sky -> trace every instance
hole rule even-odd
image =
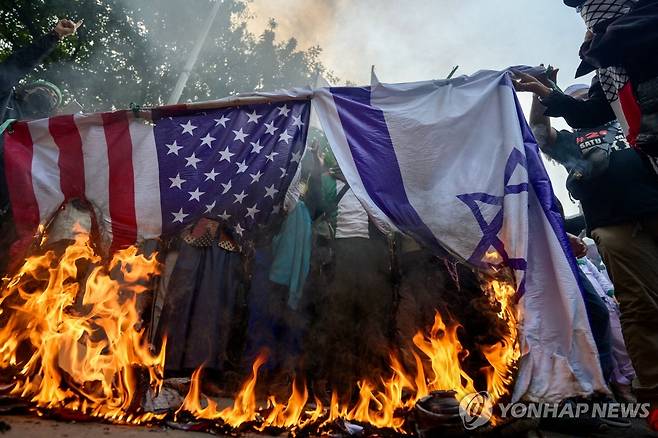
[[[589,79],[576,81],[573,77],[579,62],[578,51],[585,32],[584,24],[574,9],[564,6],[561,0],[267,0],[253,0],[250,5],[255,18],[250,22],[251,30],[260,33],[270,18],[275,18],[279,26],[277,31],[281,38],[296,37],[303,49],[317,44],[323,48],[321,60],[339,79],[369,85],[371,65],[375,66],[376,74],[382,82],[406,82],[442,78],[446,77],[455,65],[460,65],[457,74],[469,74],[482,69],[501,69],[515,65],[551,64],[560,68],[558,83],[562,88],[577,82],[589,83]],[[567,216],[578,213],[578,207],[570,200],[565,187],[566,170],[545,160],[556,193],[564,206]],[[520,95],[524,111],[529,114],[531,95]],[[554,123],[557,128],[567,127],[561,120]]]

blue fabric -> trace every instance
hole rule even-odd
[[[248,295],[248,322],[246,346],[244,356],[245,364],[251,365],[260,352],[268,351],[268,359],[264,366],[268,370],[275,370],[285,366],[286,361],[294,362],[301,352],[304,329],[299,325],[294,323],[293,312],[287,308],[287,294],[283,286],[277,286],[268,279],[272,261],[271,247],[256,248],[254,258],[250,291]]]
[[[175,234],[202,217],[218,217],[240,237],[244,238],[277,215],[289,185],[296,172],[305,147],[310,108],[310,100],[294,100],[281,105],[259,104],[192,112],[158,119],[153,129],[158,159],[162,224],[163,234]],[[197,196],[188,195],[192,189]]]
[[[383,111],[371,105],[371,87],[339,87],[330,89],[350,149],[360,177],[373,202],[393,221],[398,228],[430,248],[438,254],[444,253],[433,233],[422,220],[408,198],[394,147]]]
[[[168,289],[158,329],[158,339],[167,337],[166,370],[177,372],[196,369],[203,364],[204,368],[219,371],[223,370],[228,357],[232,323],[236,315],[236,301],[239,291],[241,258],[239,253],[228,252],[218,246],[202,247],[193,247],[182,241],[179,255],[169,281]]]
[[[581,282],[583,295],[588,318],[592,333],[599,355],[599,359],[604,376],[608,381],[613,373],[614,365],[612,358],[612,346],[610,322],[608,309],[603,300],[598,294],[583,271],[579,269],[579,278]]]
[[[302,295],[303,289],[310,267],[310,263],[312,228],[312,223],[309,211],[305,204],[300,201],[284,222],[280,233],[273,238],[272,245],[273,258],[269,277],[272,282],[289,287],[288,305],[293,309],[297,309]]]

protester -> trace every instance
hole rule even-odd
[[[652,157],[658,157],[658,61],[653,55],[658,49],[658,3],[654,0],[564,0],[566,5],[577,8],[588,29],[588,35],[580,50],[580,55],[583,61],[577,72],[577,76],[596,70],[608,100],[618,119],[625,128],[630,142]]]
[[[636,400],[631,391],[631,385],[632,381],[635,377],[635,372],[632,366],[623,338],[619,316],[620,312],[618,304],[614,297],[614,287],[605,274],[603,274],[588,257],[577,258],[579,267],[607,307],[610,325],[610,332],[612,368],[611,373],[608,377],[609,384],[619,402],[635,402]]]
[[[658,180],[641,154],[630,147],[623,137],[619,124],[613,120],[601,126],[578,126],[573,119],[566,119],[576,131],[558,131],[552,128],[547,115],[573,114],[582,107],[583,87],[570,98],[556,96],[559,91],[553,90],[539,79],[521,74],[516,89],[535,92],[530,122],[540,147],[550,157],[564,165],[569,172],[568,187],[571,195],[580,201],[589,232],[595,240],[613,281],[621,309],[621,321],[625,341],[638,378],[635,384],[635,391],[639,399],[656,405],[658,401],[658,367],[655,359],[658,354],[658,270]],[[550,99],[540,98],[549,95],[555,96]]]
[[[393,332],[392,326],[393,284],[391,280],[390,257],[387,236],[373,226],[365,210],[338,170],[334,169],[322,176],[323,203],[322,207],[324,222],[329,235],[327,239],[331,268],[324,266],[320,273],[323,279],[314,281],[319,287],[314,296],[314,317],[307,341],[312,376],[317,376],[315,388],[316,394],[321,395],[335,388],[341,394],[348,394],[354,387],[357,379],[374,375],[382,375],[386,372],[391,339]]]
[[[412,340],[417,332],[432,327],[436,311],[445,310],[449,300],[445,292],[449,290],[449,284],[454,290],[456,282],[447,273],[443,260],[437,257],[428,250],[423,248],[412,239],[405,236],[399,236],[397,247],[398,263],[396,263],[399,274],[398,300],[396,312],[396,343],[399,347],[403,364],[409,367],[414,365],[413,353],[415,349]],[[442,312],[444,316],[448,312]]]
[[[52,83],[45,81],[37,81],[19,87],[19,82],[43,62],[46,57],[55,49],[60,40],[75,33],[77,26],[72,20],[64,19],[59,21],[53,30],[26,47],[16,50],[0,63],[0,235],[0,272],[4,272],[7,264],[8,247],[13,239],[11,227],[7,220],[9,216],[10,204],[8,190],[4,173],[4,151],[2,135],[13,119],[40,118],[49,116],[61,102],[62,97],[59,89]]]
[[[231,364],[237,365],[238,357],[231,352],[232,340],[237,339],[234,328],[241,307],[239,303],[243,300],[245,279],[240,248],[228,233],[218,222],[202,218],[195,226],[184,232],[179,242],[179,255],[168,282],[168,288],[159,322],[156,340],[167,339],[166,370],[170,375],[187,374],[202,365],[210,373],[218,377]]]

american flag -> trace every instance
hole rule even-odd
[[[291,100],[286,102],[257,104],[214,109],[192,110],[179,107],[152,111],[147,117],[138,116],[131,111],[55,117],[27,122],[16,122],[5,138],[6,171],[14,217],[19,234],[24,240],[33,236],[39,225],[47,222],[65,201],[75,198],[87,200],[94,208],[102,234],[113,251],[141,240],[175,233],[202,217],[220,220],[238,239],[247,238],[257,225],[267,224],[274,215],[280,214],[285,193],[300,163],[306,139],[310,108],[310,100]]]

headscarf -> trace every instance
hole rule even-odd
[[[57,99],[57,106],[61,105],[63,99],[62,94],[60,88],[51,82],[44,80],[40,79],[30,83],[23,87],[25,89],[29,89],[41,87],[41,88],[45,88],[51,91],[56,95]]]
[[[596,33],[596,26],[627,14],[631,9],[639,0],[585,0],[577,8],[587,27],[589,29]],[[601,85],[605,93],[607,100],[612,103],[619,99],[619,91],[629,80],[626,70],[622,67],[618,66],[611,66],[613,67],[601,68],[597,70]]]
[[[640,0],[586,0],[578,9],[586,25],[589,29],[593,29],[598,24],[624,15],[629,12],[632,6]]]

